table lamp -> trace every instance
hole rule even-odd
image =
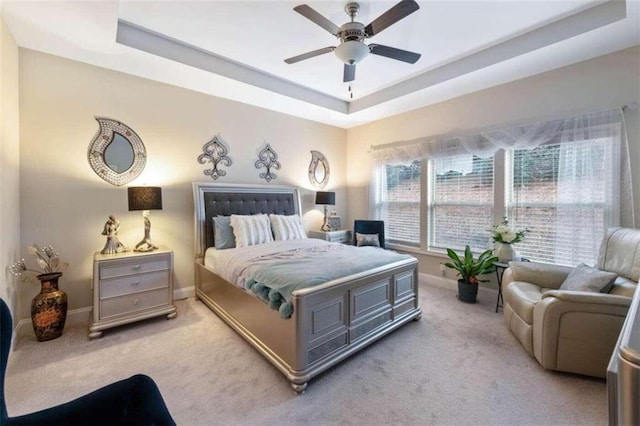
[[[144,238],[135,246],[134,251],[142,252],[146,252],[154,250],[158,248],[151,242],[150,233],[151,224],[149,218],[150,210],[162,210],[162,192],[160,187],[128,187],[128,203],[129,211],[133,211],[142,210],[144,221]]]
[[[331,192],[317,191],[316,194],[315,205],[324,205],[324,221],[321,230],[325,232],[328,232],[333,230],[329,222],[328,205],[335,205],[335,192]]]

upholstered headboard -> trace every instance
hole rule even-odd
[[[261,185],[242,185],[203,183],[193,183],[194,199],[196,257],[202,257],[206,248],[213,246],[213,227],[212,218],[216,216],[228,216],[232,214],[248,215],[261,213],[291,215],[300,213],[300,202],[297,188],[283,186]]]

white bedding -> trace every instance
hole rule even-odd
[[[227,281],[241,288],[246,289],[246,280],[250,277],[252,270],[259,265],[255,263],[247,264],[248,261],[257,257],[270,255],[281,252],[303,248],[316,247],[326,245],[334,245],[339,243],[331,243],[323,240],[307,238],[308,239],[302,239],[278,241],[238,248],[219,250],[212,248],[207,249],[205,255],[205,266]]]
[[[217,255],[223,250],[219,250],[214,247],[210,247],[206,249],[204,259],[204,265],[210,270],[215,273],[216,273],[215,265],[216,263],[216,259]]]

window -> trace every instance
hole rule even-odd
[[[559,143],[543,145],[531,150],[515,150],[507,152],[507,209],[510,218],[520,228],[528,227],[531,231],[522,243],[517,244],[521,255],[540,261],[573,266],[582,262],[592,265],[596,263],[600,242],[607,227],[616,223],[617,205],[614,194],[618,191],[617,176],[621,167],[616,163],[615,146],[609,137],[591,140]]]
[[[417,160],[410,165],[383,165],[378,168],[378,179],[375,209],[375,217],[385,222],[385,236],[388,241],[418,246],[420,242],[420,234],[421,162]]]
[[[429,230],[428,235],[429,249],[445,250],[445,248],[464,249],[466,245],[470,245],[473,250],[480,251],[486,250],[490,237],[489,231],[492,227],[493,217],[493,194],[494,188],[493,169],[494,163],[492,158],[481,158],[470,155],[464,155],[440,159],[430,160],[430,194],[428,208],[428,216]]]
[[[372,156],[376,163],[374,187],[377,195],[371,197],[371,209],[375,217],[385,220],[390,243],[418,246],[422,249],[442,253],[447,248],[462,250],[468,244],[476,254],[493,246],[490,230],[505,214],[516,230],[527,228],[531,231],[516,247],[520,254],[531,260],[573,266],[581,263],[596,264],[601,241],[608,228],[614,226],[633,226],[635,221],[631,171],[622,109],[609,110],[454,137],[428,137],[373,147]],[[380,165],[414,160],[409,166]]]

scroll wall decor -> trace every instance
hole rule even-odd
[[[330,169],[328,161],[322,153],[318,151],[311,150],[312,159],[308,171],[309,180],[316,190],[323,190],[328,183],[330,176]]]
[[[228,155],[228,149],[224,141],[219,135],[215,135],[214,138],[203,146],[203,154],[198,155],[198,161],[201,165],[207,162],[212,162],[212,168],[204,170],[203,173],[215,180],[222,176],[226,176],[226,171],[217,168],[221,165],[224,165],[228,167],[232,164],[232,160]]]
[[[265,148],[260,151],[258,155],[259,159],[255,162],[255,166],[258,170],[262,167],[266,168],[266,172],[259,174],[259,177],[265,179],[268,183],[272,180],[278,178],[276,174],[272,172],[272,169],[280,170],[281,166],[280,162],[277,161],[278,157],[277,153],[273,150],[269,143],[267,143]]]
[[[88,151],[88,160],[92,168],[100,178],[113,185],[120,186],[128,183],[138,177],[145,167],[147,155],[145,147],[140,137],[130,127],[116,120],[100,117],[94,117],[99,124],[99,129],[90,143]]]

